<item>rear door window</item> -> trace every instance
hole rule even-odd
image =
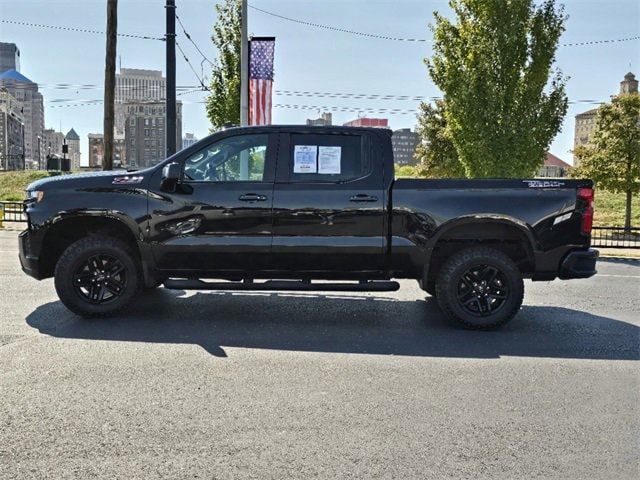
[[[289,176],[292,183],[299,183],[320,182],[325,183],[334,182],[347,182],[367,176],[371,170],[371,164],[368,148],[365,148],[366,137],[361,135],[321,134],[291,134]]]

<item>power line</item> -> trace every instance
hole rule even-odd
[[[185,61],[194,74],[199,83],[201,88],[204,90],[208,91],[210,90],[204,83],[196,71],[177,40],[175,42],[176,46],[181,53]]]
[[[213,66],[213,62],[207,57],[193,40],[190,35],[186,30],[180,18],[176,12],[175,16],[178,21],[185,36],[194,46],[203,58],[206,61]]]
[[[284,16],[276,13],[261,9],[252,5],[247,5],[252,9],[268,15],[288,21],[308,26],[346,33],[371,38],[395,41],[416,42],[431,42],[431,40],[415,38],[403,38],[373,34],[345,29],[337,27],[315,23]]]
[[[308,26],[330,30],[364,37],[378,39],[394,41],[415,42],[427,42],[432,43],[432,40],[421,38],[402,38],[379,34],[375,34],[345,29],[329,25],[321,24],[293,18],[282,15],[256,7],[252,5],[247,5],[252,9],[268,15],[288,21]],[[614,39],[594,40],[590,41],[566,43],[560,44],[561,47],[582,46],[599,44],[614,43],[639,40],[640,36],[635,36],[626,38]]]
[[[576,46],[591,45],[598,44],[613,43],[631,41],[640,39],[640,36],[631,37],[618,39],[598,40],[581,42],[569,43],[559,45],[565,47],[568,46]]]
[[[103,31],[74,27],[50,25],[3,19],[0,22],[1,23],[25,26],[40,28],[44,28],[76,32],[103,35],[107,34]],[[164,38],[141,35],[118,33],[117,35],[121,37],[164,41]]]

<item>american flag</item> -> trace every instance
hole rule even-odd
[[[274,56],[275,38],[270,37],[268,38],[255,38],[250,41],[249,76],[249,125],[266,125],[271,124],[273,70]]]

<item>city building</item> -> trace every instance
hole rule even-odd
[[[0,73],[10,70],[20,71],[20,52],[16,44],[0,42]]]
[[[157,70],[149,70],[125,68],[121,68],[120,71],[116,76],[115,101],[115,125],[117,132],[124,133],[125,104],[131,102],[165,101],[166,97],[166,79],[162,76],[162,72]]]
[[[165,116],[166,105],[164,101],[149,101],[147,102],[129,102],[125,104],[125,140],[126,166],[133,168],[143,168],[153,165],[166,158],[166,139]],[[176,143],[180,145],[182,134],[182,103],[177,101],[176,108],[177,113],[176,124]]]
[[[574,151],[578,146],[583,146],[589,143],[596,129],[598,108],[594,108],[575,116],[574,145]],[[638,83],[633,73],[629,72],[624,77],[623,81],[620,82],[620,89],[619,94],[638,93]],[[578,160],[574,153],[574,166],[578,166]]]
[[[200,140],[192,133],[185,133],[184,137],[182,139],[182,149],[184,149],[194,144]]]
[[[70,166],[72,170],[78,170],[81,165],[80,138],[73,128],[65,135],[65,142],[68,147],[68,151],[66,156],[70,159]]]
[[[93,169],[102,168],[104,155],[104,134],[96,134],[88,133],[88,146],[89,150],[88,155],[88,167]],[[125,166],[124,162],[126,157],[125,148],[125,135],[120,133],[114,133],[113,158],[113,167],[117,168]]]
[[[380,118],[373,118],[361,117],[343,124],[344,126],[365,127],[369,127],[388,128],[388,119]]]
[[[638,87],[639,83],[635,76],[632,72],[629,72],[625,75],[624,79],[620,84],[620,94],[629,94],[638,93]]]
[[[0,88],[4,88],[16,99],[20,106],[20,110],[24,125],[24,154],[26,164],[31,164],[36,167],[42,165],[45,156],[41,144],[44,128],[44,107],[42,95],[39,93],[37,84],[33,82],[16,70],[12,69],[0,74]]]
[[[54,155],[62,156],[62,146],[64,143],[65,137],[63,133],[59,132],[54,129],[45,129],[43,132],[43,139],[41,145],[41,147],[45,156]]]
[[[6,89],[0,89],[0,170],[16,170],[23,169],[25,166],[23,159],[24,145],[24,126],[20,111],[21,107],[18,101]]]
[[[306,121],[306,125],[313,126],[331,126],[332,124],[332,113],[330,112],[323,112],[319,118],[315,119],[307,119]]]
[[[571,165],[565,162],[556,156],[548,152],[547,152],[545,157],[544,164],[540,168],[536,176],[544,178],[559,178],[566,177],[568,173],[571,168]]]
[[[392,145],[395,165],[413,165],[417,162],[414,157],[416,148],[419,142],[419,137],[417,133],[408,128],[404,128],[402,129],[394,130],[392,137]]]

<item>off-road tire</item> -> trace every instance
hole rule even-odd
[[[134,298],[140,289],[143,282],[141,273],[140,262],[135,254],[127,244],[120,240],[111,237],[101,236],[89,236],[76,241],[65,250],[56,264],[54,275],[55,288],[62,303],[71,311],[85,318],[107,316],[114,314],[128,305]],[[104,255],[117,259],[124,268],[126,283],[124,287],[112,301],[100,304],[92,303],[78,292],[73,284],[73,279],[80,267],[91,258],[99,255]]]
[[[445,263],[439,271],[436,283],[436,297],[441,308],[448,317],[468,328],[485,330],[494,329],[502,326],[512,319],[517,313],[522,305],[524,293],[524,287],[522,275],[515,263],[505,254],[497,250],[486,247],[473,247],[461,251],[451,256]],[[469,270],[479,265],[488,266],[498,270],[508,289],[503,303],[496,311],[486,316],[474,315],[464,308],[458,297],[463,274]]]

